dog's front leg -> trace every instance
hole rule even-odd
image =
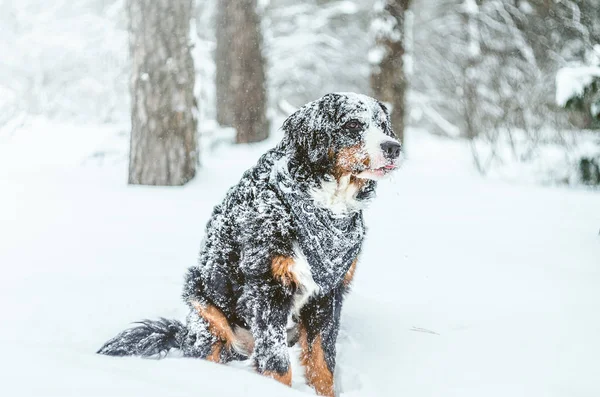
[[[273,378],[289,386],[292,382],[292,374],[287,344],[287,333],[286,327],[288,316],[291,306],[291,295],[285,288],[275,283],[270,283],[249,287],[245,294],[247,298],[244,305],[250,313],[250,326],[255,342],[252,358],[256,370],[260,373]]]
[[[336,361],[336,342],[338,333],[343,295],[341,286],[324,296],[315,298],[308,302],[301,311],[300,337],[301,349],[301,363],[305,367],[306,379],[309,385],[311,385],[320,396],[335,397],[334,376]]]

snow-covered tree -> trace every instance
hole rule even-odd
[[[369,89],[369,66],[366,54],[370,47],[368,31],[371,18],[372,0],[307,0],[300,2],[293,0],[270,0],[265,10],[264,28],[268,66],[270,102],[273,108],[278,108],[283,114],[289,114],[290,110],[330,92],[341,91],[353,91],[367,93]]]
[[[573,127],[595,127],[595,90],[591,84],[586,86],[583,98],[573,97],[566,111],[555,99],[557,75],[560,69],[598,67],[600,35],[600,0],[412,0],[406,16],[406,55],[397,59],[405,64],[407,89],[406,108],[404,123],[454,137],[462,136],[470,139],[475,147],[476,163],[482,172],[500,162],[499,141],[507,140],[511,159],[535,158],[539,146],[580,136]],[[40,0],[3,0],[0,24],[3,33],[0,38],[0,134],[16,130],[34,116],[81,122],[123,124],[129,120],[129,63],[127,58],[127,2],[120,0],[82,0],[50,3]],[[385,11],[385,0],[256,0],[256,5],[245,9],[257,10],[264,39],[263,53],[265,64],[268,117],[287,115],[295,108],[328,92],[337,91],[370,92],[371,70],[368,53],[374,61],[383,53],[374,46],[374,5]],[[230,62],[219,63],[222,56],[234,52],[216,42],[217,37],[232,37],[229,24],[217,23],[224,15],[218,13],[229,0],[202,0],[195,11],[194,33],[190,38],[197,77],[195,92],[199,105],[199,126],[207,149],[230,136],[216,127],[215,119],[223,125],[232,125],[217,108],[217,104],[235,98],[215,86],[230,85]],[[392,83],[380,85],[386,89],[402,83],[403,79],[394,79]],[[229,103],[218,108],[232,112],[237,106]],[[376,17],[375,28],[388,26]],[[585,111],[574,111],[579,103]]]
[[[149,185],[182,185],[194,177],[198,160],[196,125],[196,102],[194,96],[195,70],[190,48],[190,21],[193,9],[193,0],[172,1],[168,0],[128,0],[127,5],[130,35],[130,51],[132,63],[131,76],[131,120],[132,124],[129,171],[129,183]]]
[[[557,117],[547,117],[551,114],[561,116],[560,110],[554,103],[554,77],[558,69],[573,61],[583,61],[589,57],[593,46],[600,39],[600,25],[596,16],[600,14],[600,2],[593,0],[555,2],[543,0],[415,0],[415,45],[415,73],[412,84],[416,91],[415,105],[423,109],[424,116],[446,132],[455,130],[440,122],[440,118],[458,129],[465,136],[475,136],[497,121],[502,125],[529,130],[557,123]],[[469,98],[476,98],[472,102],[473,106],[465,105]],[[468,126],[467,116],[473,119],[472,127]]]
[[[558,68],[575,59],[586,58],[598,33],[597,19],[589,16],[599,14],[600,6],[597,1],[566,2],[514,0],[414,0],[415,23],[414,68],[417,72],[412,77],[412,106],[418,110],[419,124],[450,135],[461,135],[485,144],[485,157],[479,149],[474,149],[475,163],[482,172],[486,171],[496,156],[497,141],[506,138],[516,157],[529,156],[541,140],[559,138],[548,135],[548,131],[556,131],[567,125],[567,116],[554,101],[554,77]],[[522,135],[519,140],[514,134]]]

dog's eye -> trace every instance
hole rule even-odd
[[[343,125],[343,128],[350,130],[356,130],[362,127],[362,124],[357,120],[350,120]]]

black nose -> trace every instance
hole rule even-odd
[[[401,150],[401,144],[397,142],[391,141],[387,141],[381,144],[381,149],[383,150],[385,157],[392,160],[398,158],[400,154]]]

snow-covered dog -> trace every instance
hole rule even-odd
[[[307,104],[290,116],[283,124],[284,138],[276,147],[266,152],[254,167],[246,171],[239,183],[230,189],[222,203],[215,208],[206,228],[198,265],[190,268],[186,276],[183,297],[190,310],[186,324],[170,320],[146,321],[134,328],[122,332],[103,346],[98,353],[117,356],[130,355],[149,356],[160,355],[173,348],[180,349],[184,355],[222,363],[238,359],[251,358],[257,371],[290,386],[292,380],[288,346],[300,341],[307,381],[319,395],[333,396],[337,338],[343,297],[352,281],[365,232],[362,210],[374,195],[377,180],[396,168],[401,148],[392,130],[388,110],[372,97],[350,93],[336,93]]]

